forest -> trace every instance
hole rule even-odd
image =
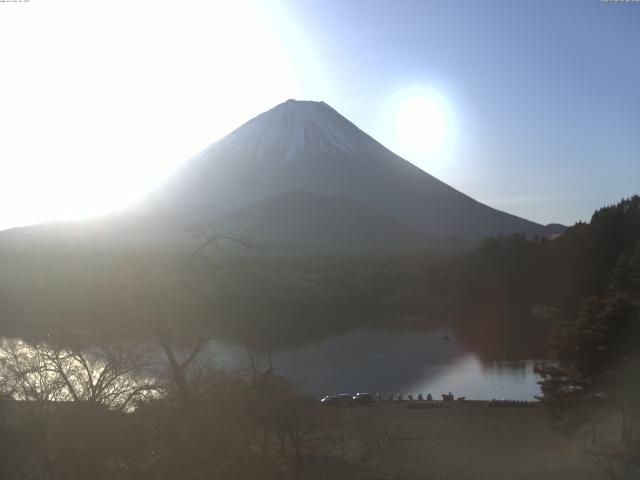
[[[273,351],[362,326],[389,328],[429,328],[442,323],[451,326],[463,342],[486,359],[545,356],[544,344],[554,322],[575,317],[582,300],[602,292],[610,272],[620,255],[640,241],[640,197],[636,196],[596,211],[588,223],[577,223],[555,238],[527,238],[522,235],[487,237],[470,253],[426,252],[422,254],[295,257],[270,256],[251,249],[241,254],[231,254],[212,249],[194,249],[199,255],[171,254],[154,250],[131,252],[102,251],[48,252],[0,251],[0,334],[52,338],[84,337],[90,342],[98,338],[146,336],[160,325],[178,318],[198,323],[213,337],[262,343],[261,349]]]
[[[375,325],[388,328],[431,325],[445,320],[450,307],[451,280],[459,261],[457,257],[430,253],[401,256],[271,257],[253,252],[248,255],[227,255],[214,251],[207,251],[195,257],[172,255],[152,251],[134,253],[94,252],[32,253],[0,252],[0,333],[5,335],[48,336],[64,339],[72,333],[90,338],[139,335],[143,337],[160,322],[169,322],[176,318],[197,322],[214,337],[240,340],[248,332],[261,332],[258,336],[271,349],[292,345],[366,325]]]
[[[540,238],[528,239],[521,235],[490,237],[483,240],[479,247],[461,262],[460,269],[454,280],[455,318],[456,327],[460,334],[488,359],[520,355],[544,354],[543,345],[555,322],[576,318],[582,301],[594,295],[602,294],[612,271],[621,255],[635,247],[640,241],[640,197],[635,196],[595,211],[588,223],[580,222],[569,228],[561,235],[554,239]]]

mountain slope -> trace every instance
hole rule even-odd
[[[429,243],[430,239],[379,211],[348,198],[324,195],[299,190],[272,196],[264,200],[238,209],[217,220],[221,229],[227,229],[233,232],[242,232],[263,242],[268,252],[289,253],[306,253],[385,251],[404,251],[424,249]]]
[[[269,244],[279,252],[371,251],[425,248],[469,245],[486,235],[517,233],[546,236],[562,232],[563,226],[543,226],[481,204],[421,170],[393,153],[362,131],[325,103],[289,100],[254,118],[185,163],[178,172],[137,207],[103,218],[14,229],[0,234],[0,248],[81,249],[96,247],[102,249],[194,248],[195,240],[189,229],[195,224],[214,224],[229,232],[250,231],[258,241]]]
[[[476,239],[486,235],[517,232],[542,235],[547,233],[543,226],[484,205],[454,189],[391,152],[323,102],[314,102],[289,100],[254,118],[186,163],[176,176],[147,201],[146,207],[195,221],[208,221],[229,211],[276,194],[298,189],[323,194],[350,198],[383,212],[410,227],[430,236]]]

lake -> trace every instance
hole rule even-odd
[[[484,365],[475,354],[468,351],[457,341],[453,332],[445,328],[426,331],[396,331],[369,329],[361,329],[338,335],[297,348],[275,353],[272,357],[275,370],[312,394],[318,396],[330,393],[342,393],[365,392],[387,394],[431,394],[436,398],[450,391],[456,396],[464,396],[468,399],[488,400],[498,398],[529,400],[540,394],[537,377],[533,371],[534,366],[543,363],[539,360],[503,361]],[[227,368],[248,367],[248,356],[241,348],[218,342],[215,346],[218,364]]]

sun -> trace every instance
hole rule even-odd
[[[424,155],[435,155],[440,151],[444,143],[447,132],[447,118],[441,102],[435,96],[417,95],[404,100],[400,105],[397,111],[396,118],[397,139],[402,148],[411,154]]]

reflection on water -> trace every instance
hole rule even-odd
[[[296,349],[280,352],[273,356],[273,363],[276,370],[313,394],[362,391],[386,393],[419,394],[433,393],[434,397],[450,391],[457,396],[465,396],[469,399],[489,399],[493,398],[530,399],[539,394],[537,379],[533,371],[536,361],[498,362],[484,366],[475,355],[464,350],[451,331],[446,329],[438,329],[427,331],[405,331],[395,332],[363,329],[353,331]],[[230,368],[247,366],[247,358],[242,349],[218,343],[216,347],[219,364]]]
[[[541,362],[532,360],[515,362],[501,362],[485,367],[474,354],[467,354],[446,365],[426,366],[422,369],[423,379],[407,387],[408,391],[415,392],[431,392],[439,395],[450,391],[457,396],[465,396],[469,399],[507,399],[530,400],[541,393],[537,384],[538,379],[532,369]]]
[[[519,399],[532,399],[540,393],[533,369],[537,362],[531,360],[512,362],[498,362],[488,365],[482,363],[476,355],[466,350],[449,329],[440,328],[427,331],[397,331],[366,329],[356,330],[294,349],[275,353],[272,357],[275,370],[312,394],[318,396],[329,393],[378,392],[382,394],[431,394],[437,399],[442,394],[450,391],[456,396],[488,400],[494,398]],[[215,363],[218,367],[233,369],[248,367],[249,361],[245,350],[239,346],[215,341],[210,347],[216,352]],[[164,367],[164,355],[156,352],[160,367]],[[23,363],[29,359],[29,355],[20,354]],[[98,360],[95,366],[104,369],[104,365]],[[25,348],[30,348],[20,343]]]

